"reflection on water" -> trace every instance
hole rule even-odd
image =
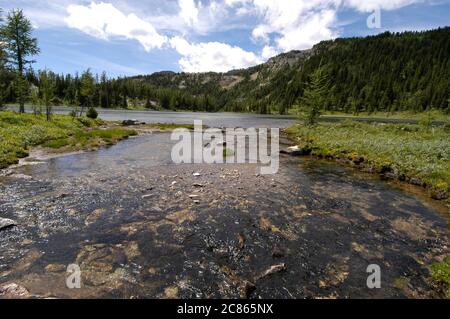
[[[0,186],[0,216],[17,220],[18,226],[0,231],[0,283],[16,283],[26,288],[32,296],[53,297],[224,298],[390,297],[437,297],[428,280],[427,264],[448,253],[449,242],[447,221],[436,207],[412,194],[373,178],[330,163],[282,156],[279,175],[259,177],[255,165],[172,165],[170,158],[172,145],[169,134],[155,134],[131,139],[100,151],[54,158],[37,165],[24,166],[14,169],[15,175],[2,178]],[[380,265],[383,272],[383,286],[379,291],[366,288],[367,266],[373,263]],[[82,288],[71,290],[65,287],[66,266],[74,262],[82,269]]]

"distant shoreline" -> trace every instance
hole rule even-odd
[[[398,112],[387,117],[385,113],[375,113],[371,115],[365,114],[358,115],[341,113],[337,114],[323,114],[318,121],[325,122],[339,122],[347,120],[359,122],[374,123],[386,123],[409,124],[418,124],[422,119],[426,117],[426,112],[414,114],[411,114],[407,112]],[[220,112],[197,112],[186,110],[179,110],[175,111],[171,110],[136,109],[110,108],[102,108],[98,107],[97,110],[101,113],[117,113],[140,114],[223,114],[249,116],[261,118],[296,120],[299,118],[295,115],[289,114],[286,115],[274,114],[241,113],[239,112],[228,112],[224,111]],[[54,106],[53,111],[57,114],[67,114],[74,109],[74,107],[68,106]],[[431,121],[433,125],[439,126],[445,124],[448,120],[447,116],[439,114],[436,120]],[[14,105],[6,105],[5,108],[14,111],[18,111],[18,106]],[[26,105],[26,112],[32,112],[32,105]]]

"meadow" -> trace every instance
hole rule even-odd
[[[0,114],[0,169],[5,168],[11,165],[18,163],[19,159],[28,156],[30,148],[37,146],[42,146],[54,151],[62,152],[84,150],[92,150],[104,145],[110,145],[137,134],[134,130],[117,127],[107,127],[107,123],[99,119],[95,120],[84,117],[73,117],[62,115],[53,115],[51,121],[47,121],[44,115],[24,114],[20,114],[3,110]]]
[[[450,190],[450,128],[448,124],[441,126],[401,124],[373,124],[345,121],[338,123],[322,123],[314,126],[298,125],[289,128],[286,132],[299,143],[301,147],[309,150],[312,155],[321,157],[344,160],[389,177],[426,187],[429,191],[431,196],[438,199],[446,199]]]

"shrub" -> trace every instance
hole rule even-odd
[[[447,298],[450,298],[450,257],[448,257],[441,263],[436,263],[431,266],[432,277],[433,279],[442,289]]]
[[[95,108],[92,107],[88,109],[86,116],[89,118],[93,119],[97,119],[98,117],[98,113],[95,109]]]

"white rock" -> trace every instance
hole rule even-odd
[[[10,283],[2,286],[0,286],[0,296],[7,298],[15,299],[20,298],[26,298],[30,296],[30,294],[28,290],[24,287],[14,283]]]
[[[10,176],[17,179],[31,180],[32,178],[31,176],[22,174],[13,174],[11,175]]]
[[[10,219],[0,218],[0,230],[1,230],[8,227],[15,226],[16,224],[16,222]]]

